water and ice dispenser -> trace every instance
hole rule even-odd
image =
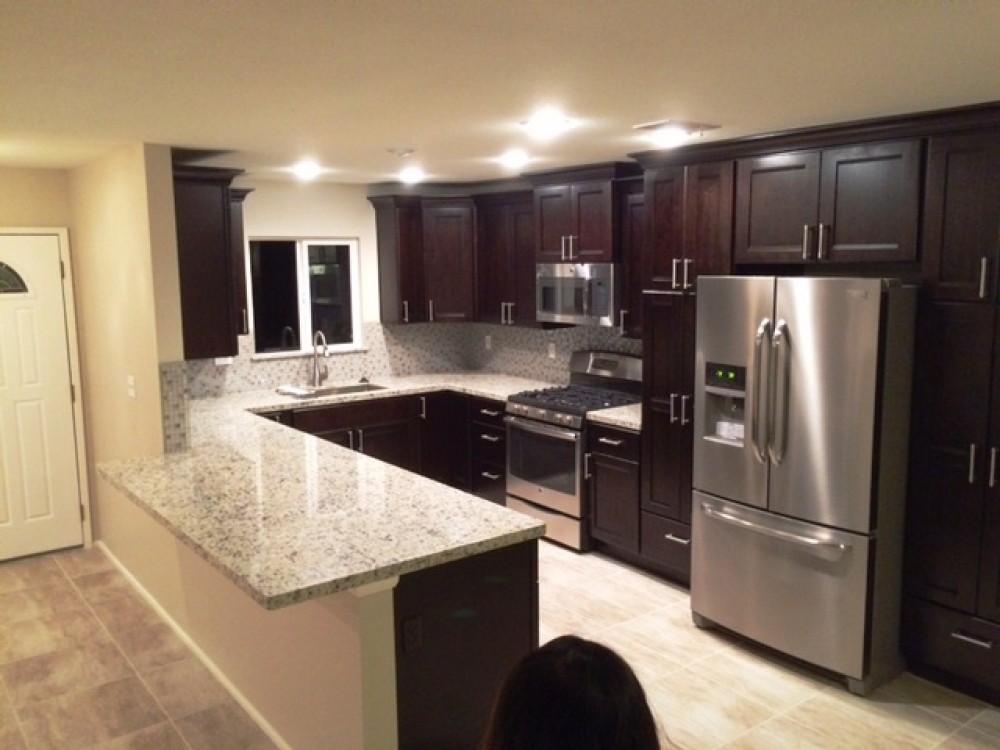
[[[711,441],[743,448],[745,429],[746,383],[746,367],[719,363],[706,362],[704,377],[704,421],[700,426],[702,437]]]

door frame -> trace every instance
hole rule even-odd
[[[71,383],[73,390],[72,402],[76,464],[82,513],[81,524],[84,547],[90,547],[93,542],[91,519],[92,515],[90,498],[89,471],[80,369],[79,342],[71,258],[69,248],[68,228],[56,227],[0,227],[0,237],[13,236],[44,236],[53,237],[57,239],[62,272],[62,289]]]

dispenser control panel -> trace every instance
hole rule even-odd
[[[706,363],[705,386],[737,391],[744,391],[746,384],[746,371],[745,367],[710,362]]]

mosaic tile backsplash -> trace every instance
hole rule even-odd
[[[468,370],[501,373],[557,383],[567,382],[569,357],[573,351],[584,349],[619,351],[641,355],[641,342],[620,337],[615,329],[586,327],[543,330],[482,324],[417,324],[386,326],[379,323],[367,323],[364,329],[366,351],[333,355],[325,360],[331,381],[351,381],[365,377],[375,381],[381,377]],[[217,365],[214,360],[166,363],[160,367],[165,448],[169,453],[183,450],[187,443],[187,417],[186,400],[221,396],[244,391],[276,388],[283,384],[308,382],[312,360],[308,356],[271,360],[253,360],[253,338],[244,335],[239,342],[239,354],[230,365]],[[555,358],[548,357],[549,344],[555,345]],[[490,348],[485,347],[487,335],[490,339]]]

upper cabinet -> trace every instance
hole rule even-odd
[[[698,275],[725,274],[731,273],[734,167],[732,160],[713,163],[667,166],[648,169],[645,175],[645,199],[647,218],[647,233],[644,266],[644,289],[693,292]]]
[[[424,280],[428,322],[453,322],[472,321],[475,317],[475,214],[473,201],[468,198],[449,198],[445,199],[424,199],[422,203],[423,256]]]
[[[377,246],[379,274],[380,318],[384,324],[422,322],[427,321],[427,309],[424,303],[423,245],[421,198],[409,196],[380,196],[368,198],[376,210]]]
[[[931,298],[956,301],[995,300],[997,295],[997,269],[1000,246],[1000,131],[965,135],[932,137],[929,142],[924,210],[922,268],[925,292]]]
[[[528,176],[534,184],[534,205],[536,229],[536,261],[541,262],[611,262],[618,259],[617,245],[618,237],[617,179],[638,175],[640,170],[636,164],[613,163]]]
[[[413,196],[381,196],[368,198],[376,210],[381,323],[449,322],[474,320],[475,211],[471,198],[424,198]]]
[[[237,214],[233,213],[234,194],[230,187],[231,181],[243,171],[236,170],[175,165],[173,171],[174,195],[183,336],[184,358],[190,360],[238,355],[238,335],[246,332],[246,299],[243,257],[244,252],[241,203],[246,191],[236,194]]]
[[[734,257],[735,263],[886,262],[912,262],[916,260],[921,180],[921,142],[915,139],[776,154],[738,160],[737,173]]]
[[[477,252],[476,277],[477,321],[505,325],[536,326],[535,310],[535,231],[533,198],[529,190],[509,193],[496,193],[476,196]]]

